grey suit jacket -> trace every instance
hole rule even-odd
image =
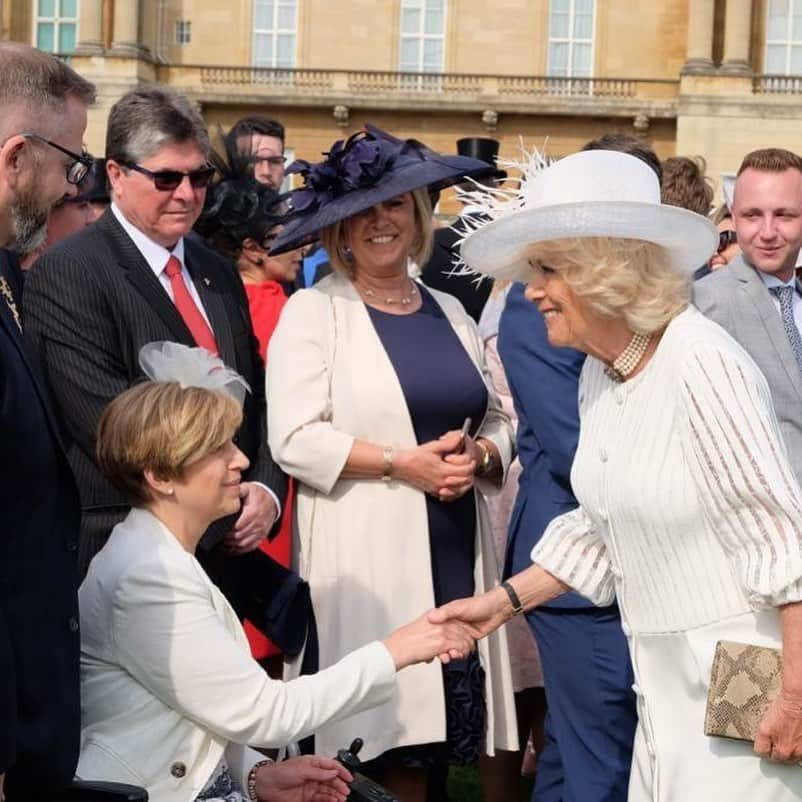
[[[802,484],[802,375],[796,362],[780,316],[768,290],[755,269],[739,256],[727,266],[695,283],[693,301],[702,313],[723,327],[751,356],[767,379],[772,395],[775,411],[797,481]]]

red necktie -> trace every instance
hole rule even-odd
[[[171,256],[164,270],[170,281],[175,306],[193,337],[197,345],[202,347],[216,356],[218,351],[214,335],[206,320],[191,296],[182,275],[182,264],[175,256]]]

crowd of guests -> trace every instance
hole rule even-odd
[[[371,126],[332,146],[320,162],[285,166],[282,124],[260,116],[240,120],[214,145],[193,103],[161,85],[130,90],[110,109],[103,159],[87,155],[81,143],[95,88],[63,62],[26,46],[2,42],[0,49],[0,358],[0,505],[6,521],[0,575],[0,800],[88,799],[87,779],[129,784],[164,802],[321,802],[346,799],[353,774],[331,756],[361,737],[361,769],[404,802],[446,802],[448,767],[479,764],[486,802],[515,799],[521,770],[535,772],[533,802],[791,800],[802,794],[802,365],[802,303],[795,269],[802,244],[802,157],[777,147],[752,152],[742,162],[732,195],[717,209],[703,159],[658,159],[642,138],[608,133],[555,163],[535,151],[504,171],[497,166],[498,142],[464,138],[451,156]],[[720,639],[783,649],[780,689],[760,721],[753,744],[704,736],[705,704],[715,646]],[[433,211],[440,189],[457,184],[464,207],[453,229],[438,228]]]

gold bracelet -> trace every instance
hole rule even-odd
[[[257,796],[256,789],[257,778],[256,777],[258,770],[262,767],[273,763],[273,761],[269,759],[265,759],[254,764],[249,771],[247,778],[247,791],[249,798],[255,802],[258,802],[259,797]]]
[[[478,440],[475,443],[482,453],[482,457],[475,470],[475,475],[481,478],[486,476],[491,473],[494,467],[495,461],[493,453],[490,447]]]
[[[383,451],[383,464],[381,477],[383,481],[388,482],[392,480],[392,473],[394,450],[392,446],[384,446]]]

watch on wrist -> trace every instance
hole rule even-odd
[[[509,581],[503,581],[501,584],[501,588],[505,591],[512,607],[512,611],[513,617],[522,614],[524,611],[519,597]]]

